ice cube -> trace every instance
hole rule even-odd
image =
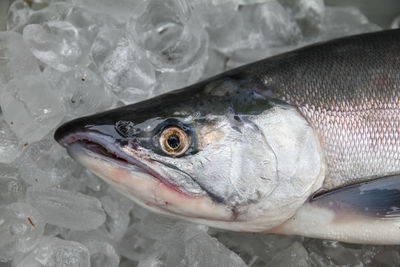
[[[57,93],[64,103],[67,114],[67,119],[69,119],[105,110],[111,106],[113,102],[113,96],[105,86],[103,80],[94,72],[88,68],[79,66],[72,71],[65,73],[47,67],[44,71],[44,75],[52,86],[52,88],[57,88]]]
[[[148,248],[145,254],[145,258],[141,259],[138,265],[139,267],[154,266],[191,266],[187,262],[185,258],[185,247],[183,235],[187,225],[181,224],[176,227],[173,231],[168,233],[164,236],[159,238],[149,250]]]
[[[21,27],[27,22],[30,15],[33,11],[28,5],[26,1],[20,0],[15,0],[17,1],[12,2],[8,10],[8,13],[6,17],[6,28],[9,32],[10,31],[16,30]],[[9,1],[2,1],[2,3],[7,2]],[[7,11],[7,9],[4,9],[4,11]]]
[[[291,236],[285,236],[268,234],[262,235],[247,234],[243,233],[227,232],[215,231],[215,234],[211,228],[209,231],[211,235],[215,237],[230,250],[235,251],[249,266],[269,266],[268,262],[272,261],[273,257],[280,251],[284,250],[292,244],[296,242],[302,242],[302,238]]]
[[[42,235],[44,231],[44,222],[38,211],[30,205],[25,203],[16,202],[5,206],[0,206],[0,256],[5,257],[14,257],[19,252],[28,252],[35,245],[37,241]]]
[[[230,20],[237,14],[240,2],[241,1],[223,0],[216,1],[214,0],[198,0],[196,1],[191,1],[191,4],[194,10],[193,10],[202,22],[201,26],[206,27],[211,29],[214,28],[220,28],[229,24]]]
[[[15,266],[20,267],[81,267],[90,267],[89,252],[87,248],[83,245],[77,242],[72,241],[68,241],[57,238],[51,237],[53,238],[43,238],[39,244],[25,257]]]
[[[50,87],[46,80],[40,75],[26,75],[10,81],[0,92],[0,106],[3,112],[5,120],[18,137],[22,140],[25,145],[39,140],[49,133],[61,121],[64,116],[64,109],[59,100]]]
[[[111,195],[107,195],[100,198],[103,207],[107,215],[107,219],[106,220],[105,225],[108,230],[110,235],[114,241],[119,241],[124,235],[127,230],[130,220],[129,213],[133,206],[132,201],[122,196],[117,193],[112,193]],[[112,190],[108,190],[109,192]]]
[[[40,75],[40,72],[37,60],[32,54],[22,38],[21,35],[13,32],[0,32],[0,94],[5,85],[11,80],[15,78],[19,79],[27,75]]]
[[[289,12],[290,16],[295,18],[301,30],[303,35],[309,37],[317,35],[319,32],[324,15],[325,10],[325,6],[323,0],[301,0],[297,1],[283,0],[278,0]]]
[[[236,254],[232,251],[227,248],[216,239],[209,236],[201,227],[197,226],[191,226],[186,228],[184,233],[185,253],[186,265],[189,266],[243,266],[247,266],[241,258]]]
[[[275,254],[272,260],[272,261],[267,264],[269,266],[283,267],[290,266],[307,267],[311,266],[307,251],[306,250],[301,243],[297,242],[292,243],[288,248],[282,250]]]
[[[175,226],[175,228],[157,241],[151,248],[150,255],[139,262],[139,266],[195,266],[247,266],[240,257],[228,249],[216,240],[208,235],[204,226],[197,226],[180,223]]]
[[[400,28],[400,16],[396,17],[393,21],[391,25],[391,28],[394,29]]]
[[[118,29],[113,27],[101,27],[94,40],[90,49],[90,56],[93,62],[98,68],[101,67],[104,62],[111,54],[117,46],[118,42],[124,34],[124,31]]]
[[[18,161],[17,165],[21,178],[28,184],[38,188],[45,188],[54,186],[60,184],[65,178],[71,174],[76,163],[64,153],[63,148],[49,138],[32,144],[27,148],[22,156]]]
[[[208,59],[208,60],[202,79],[203,79],[214,76],[226,70],[226,65],[227,57],[225,56],[221,53],[214,49],[210,48],[208,54],[209,54]]]
[[[83,39],[82,35],[89,44],[93,42],[94,39],[98,33],[102,28],[113,28],[122,27],[114,18],[105,14],[101,14],[93,12],[93,8],[86,9],[74,6],[68,13],[65,17],[65,20],[73,24],[79,31],[79,39]]]
[[[384,266],[388,267],[393,266],[400,266],[400,253],[396,250],[398,249],[391,249],[389,246],[386,250],[379,253],[374,257],[373,261],[370,266]]]
[[[31,13],[29,17],[27,22],[14,30],[20,32],[22,32],[24,28],[26,25],[35,24],[42,24],[47,22],[56,21],[60,21],[64,20],[73,7],[69,1],[62,1],[64,0],[58,1],[59,0],[54,1],[50,0],[50,1],[54,2],[52,3],[46,7]]]
[[[9,204],[13,202],[23,201],[25,197],[25,193],[26,189],[24,184],[21,181],[19,177],[18,170],[12,166],[0,163],[0,204],[3,205]]]
[[[206,32],[202,27],[198,27],[199,23],[196,16],[192,15],[190,6],[186,1],[172,0],[163,1],[149,0],[145,12],[138,17],[131,18],[127,24],[127,29],[130,39],[142,50],[146,52],[146,56],[152,63],[158,72],[157,80],[161,92],[178,88],[189,83],[196,81],[201,77],[207,60],[208,44],[208,36]]]
[[[90,256],[91,267],[118,267],[120,261],[119,256],[110,241],[107,237],[107,233],[100,229],[88,232],[78,232],[80,231],[70,233],[69,238],[79,242],[86,246],[89,250]]]
[[[84,36],[80,36],[78,29],[72,24],[66,21],[50,21],[40,24],[31,24],[26,26],[23,31],[23,38],[29,46],[33,54],[41,61],[60,71],[66,72],[72,69],[79,63],[86,61],[85,52],[89,49],[87,41]]]
[[[107,0],[72,0],[73,4],[78,6],[83,7],[96,12],[108,14],[112,16],[116,19],[122,22],[126,21],[128,18],[134,14],[141,13],[144,7],[145,0],[134,0],[136,1],[128,0],[120,0],[111,2]]]
[[[321,27],[321,32],[317,39],[324,40],[331,39],[348,35],[367,32],[376,31],[380,30],[380,27],[368,21],[367,17],[363,14],[362,14],[358,8],[349,6],[351,7],[326,7]]]
[[[301,31],[294,17],[290,16],[289,12],[277,1],[271,0],[261,4],[249,5],[243,6],[229,22],[229,23],[219,28],[214,27],[209,29],[214,48],[228,56],[233,56],[230,60],[235,62],[233,65],[231,62],[229,67],[234,67],[270,56],[273,48],[293,45],[300,41],[302,37]],[[245,60],[237,60],[241,58]]]
[[[349,244],[345,244],[335,241],[323,240],[310,240],[307,245],[307,249],[321,257],[317,262],[321,262],[328,263],[329,265],[338,266],[348,265],[351,266],[362,266],[361,249],[356,246]],[[316,255],[313,255],[313,262],[317,259]]]
[[[287,10],[277,1],[267,1],[266,3],[252,6],[247,6],[243,8],[243,16],[245,16],[245,23],[247,27],[254,27],[262,33],[264,45],[273,46],[289,45],[300,41],[302,37],[300,29],[294,18],[290,16]]]
[[[48,223],[64,227],[75,230],[89,230],[97,228],[105,222],[105,214],[102,208],[99,200],[93,197],[75,192],[73,192],[57,189],[35,190],[32,188],[28,188],[27,193],[27,201],[38,209],[43,219]]]
[[[178,221],[175,219],[170,217],[157,214],[148,212],[140,221],[141,222],[136,223],[136,228],[139,232],[143,233],[143,236],[156,240],[160,237],[172,231],[176,225]]]
[[[155,72],[153,67],[145,57],[144,54],[139,51],[125,38],[121,38],[118,43],[117,46],[107,59],[106,59],[101,67],[101,72],[106,83],[114,92],[117,96],[125,91],[137,90],[140,93],[127,100],[126,95],[118,98],[125,102],[133,102],[147,97],[155,82]]]
[[[9,0],[5,0],[0,2],[0,31],[5,31],[7,26],[6,27],[7,19],[7,15],[10,3],[10,1]]]
[[[144,260],[148,254],[148,250],[155,242],[155,240],[144,235],[147,233],[139,232],[137,228],[137,224],[132,224],[127,230],[125,234],[121,240],[117,243],[118,252],[123,256],[133,261],[137,261]]]
[[[0,140],[2,140],[0,143],[0,163],[10,163],[12,162],[21,154],[23,145],[22,144],[15,134],[10,128],[4,120],[0,112]]]

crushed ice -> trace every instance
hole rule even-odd
[[[314,42],[351,34],[379,30],[378,26],[372,23],[355,7],[329,7],[321,0],[202,0],[190,1],[180,0],[150,1],[118,0],[5,0],[0,3],[0,51],[0,266],[72,266],[76,267],[155,266],[372,266],[380,265],[400,266],[400,255],[397,247],[362,246],[303,238],[272,235],[253,235],[219,231],[152,214],[132,203],[70,159],[51,137],[57,125],[72,118],[141,100],[192,83],[230,68]],[[400,27],[399,16],[390,27]]]

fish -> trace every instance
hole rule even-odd
[[[313,44],[259,61],[219,74],[190,86],[163,94],[144,101],[72,120],[60,126],[54,134],[55,140],[65,148],[71,157],[123,194],[144,207],[154,212],[222,229],[242,232],[296,235],[365,244],[400,244],[400,29],[355,35]]]

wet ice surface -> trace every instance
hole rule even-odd
[[[400,266],[400,255],[398,246],[386,247],[348,244],[290,236],[242,234],[215,230],[147,212],[116,192],[70,159],[64,150],[53,141],[51,136],[56,126],[69,119],[124,104],[136,102],[216,74],[230,68],[321,40],[380,29],[354,7],[328,7],[320,0],[254,0],[194,1],[174,0],[161,1],[105,0],[37,0],[0,1],[0,28],[9,30],[0,34],[0,265],[1,266],[50,266],[94,266],[98,267],[129,266]],[[393,21],[393,28],[400,26],[400,17]],[[7,17],[2,15],[9,5]]]

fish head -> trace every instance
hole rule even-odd
[[[172,92],[141,102],[68,122],[60,127],[55,134],[55,139],[66,148],[72,157],[124,194],[150,210],[179,217],[220,228],[241,231],[256,232],[268,230],[280,224],[292,216],[314,190],[321,185],[324,169],[318,141],[311,127],[295,109],[249,89],[257,87],[250,83],[229,79],[219,79]]]

